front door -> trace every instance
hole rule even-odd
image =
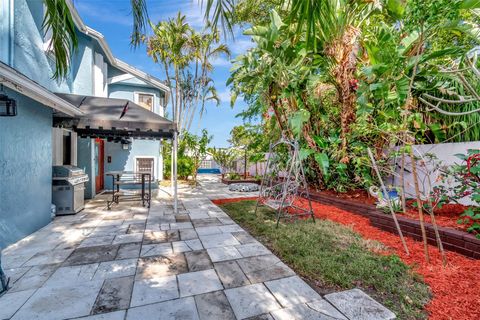
[[[96,187],[95,189],[97,194],[101,192],[104,188],[104,140],[100,139],[95,139],[95,162],[94,160],[95,166],[95,183]]]

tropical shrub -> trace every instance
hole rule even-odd
[[[420,98],[425,94],[454,96],[466,87],[456,73],[445,74],[443,70],[467,66],[466,53],[479,42],[475,34],[475,26],[478,19],[471,9],[480,6],[479,2],[458,0],[366,1],[351,1],[337,0],[315,1],[293,0],[289,12],[272,10],[268,23],[261,19],[244,33],[251,36],[257,46],[237,58],[229,80],[234,100],[241,95],[249,106],[240,114],[245,120],[261,119],[263,135],[273,141],[283,137],[299,140],[302,148],[301,155],[307,165],[306,171],[310,183],[316,186],[344,191],[354,188],[363,188],[372,185],[370,162],[366,154],[366,147],[372,148],[380,166],[388,167],[390,155],[383,151],[403,144],[441,142],[451,138],[448,134],[466,129],[466,120],[456,121],[446,114],[433,113],[430,106]],[[468,79],[479,82],[471,75],[467,75]]]
[[[457,222],[468,226],[467,231],[475,234],[480,239],[480,150],[476,149],[469,149],[466,154],[456,154],[457,157],[462,160],[462,163],[455,165],[450,168],[450,173],[454,179],[454,193],[452,197],[452,201],[457,201],[466,197],[476,203],[476,205],[468,207]]]

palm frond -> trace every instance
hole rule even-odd
[[[213,29],[217,28],[220,22],[225,36],[229,35],[233,37],[233,21],[234,11],[237,4],[238,0],[200,0],[203,6],[205,1],[205,21],[209,22]]]
[[[53,77],[55,79],[60,79],[64,78],[68,75],[70,63],[70,60],[74,51],[78,46],[78,40],[73,19],[69,8],[65,0],[43,0],[45,5],[46,10],[42,26],[44,33],[51,32],[52,36],[52,40],[48,49],[53,51],[56,59],[55,70]]]
[[[148,20],[148,16],[147,5],[146,0],[130,0],[132,9],[133,23],[133,29],[131,37],[131,42],[132,46],[137,47],[143,40],[144,35]]]

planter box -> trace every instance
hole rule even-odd
[[[233,180],[225,178],[220,181],[223,183],[229,185],[235,183],[254,183],[259,185],[261,184],[261,180],[253,179],[245,179]]]
[[[371,225],[388,232],[397,234],[393,218],[390,214],[386,214],[378,209],[373,205],[365,204],[343,199],[337,198],[319,193],[315,191],[310,191],[311,200],[328,205],[334,206],[340,209],[367,217],[370,221]],[[462,231],[438,226],[439,232],[445,251],[447,250],[459,253],[470,258],[480,259],[480,240],[468,233]],[[420,222],[403,216],[396,216],[404,236],[412,238],[422,242],[422,236],[420,226]],[[432,224],[425,223],[428,244],[436,245],[435,233]]]

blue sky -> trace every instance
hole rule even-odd
[[[165,76],[160,66],[152,62],[151,58],[147,56],[145,48],[141,47],[134,50],[130,47],[130,36],[132,28],[132,20],[129,0],[74,0],[74,3],[82,18],[86,24],[104,35],[115,56],[128,63],[163,80]],[[230,106],[230,93],[225,83],[229,76],[230,62],[225,57],[214,61],[215,69],[212,76],[222,101],[218,108],[213,104],[209,105],[206,113],[198,126],[196,121],[190,130],[194,133],[198,133],[198,128],[205,128],[214,136],[211,146],[222,147],[229,146],[227,141],[231,129],[236,125],[242,124],[242,119],[234,117],[245,107],[244,102],[239,100],[232,110]],[[203,14],[197,0],[147,0],[150,19],[154,22],[165,20],[176,15],[179,10],[187,17],[187,21],[197,30],[201,30],[204,24]],[[253,43],[238,30],[234,40],[226,41],[232,52],[232,60],[236,55],[244,53]]]

